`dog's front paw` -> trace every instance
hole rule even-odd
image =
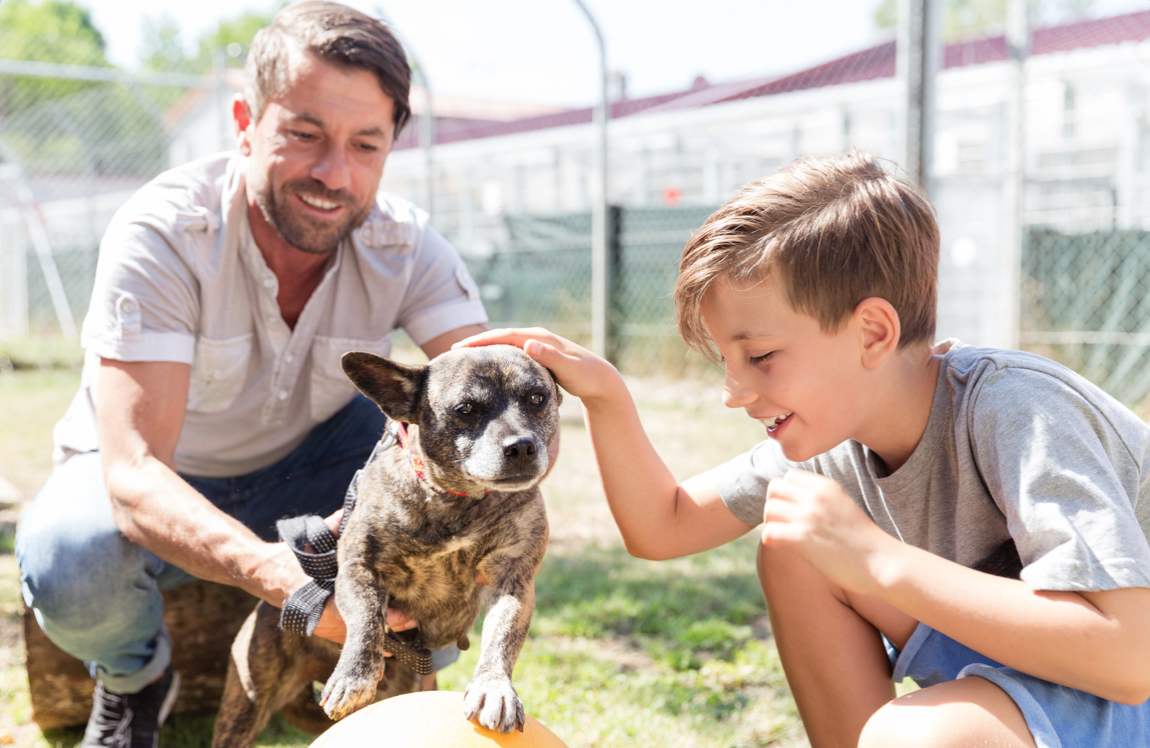
[[[523,705],[509,678],[474,678],[467,687],[464,698],[464,714],[470,720],[477,721],[483,727],[506,734],[517,728],[522,733],[525,723],[525,713]]]
[[[373,701],[378,687],[387,685],[377,677],[373,678],[370,674],[345,672],[338,666],[326,683],[321,695],[321,705],[328,716],[334,720],[339,720]]]

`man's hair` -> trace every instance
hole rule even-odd
[[[320,0],[307,0],[283,9],[275,17],[271,25],[262,29],[255,35],[246,63],[247,82],[244,93],[254,121],[261,119],[269,100],[285,93],[289,84],[290,57],[293,53],[304,52],[336,65],[366,69],[375,74],[384,93],[394,101],[394,122],[397,136],[410,116],[410,69],[402,46],[385,24],[356,10],[337,3]]]
[[[777,272],[793,309],[817,319],[823,332],[834,333],[842,328],[859,302],[869,297],[880,297],[891,303],[899,315],[901,330],[899,348],[921,341],[933,342],[937,299],[936,287],[940,237],[931,204],[920,190],[886,172],[870,155],[854,149],[839,158],[800,158],[770,176],[747,185],[707,220],[688,242],[681,257],[679,275],[674,292],[678,330],[687,344],[717,362],[718,354],[700,315],[702,301],[714,282],[723,279],[740,283],[754,282]]]

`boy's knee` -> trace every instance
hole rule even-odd
[[[865,724],[859,740],[859,748],[899,748],[903,746],[922,748],[939,745],[935,739],[938,735],[937,715],[933,709],[918,709],[906,706],[897,699],[888,703],[875,712]]]
[[[944,704],[921,705],[914,703],[913,693],[887,703],[872,715],[865,725],[859,739],[859,748],[945,748],[971,745],[972,736],[966,728],[970,726],[963,718],[963,709]]]
[[[757,571],[763,591],[767,598],[798,588],[807,588],[806,582],[813,576],[823,579],[801,556],[791,550],[768,547],[760,543],[757,556]]]
[[[947,682],[905,695],[887,703],[870,717],[860,734],[859,748],[956,748],[974,745],[1031,748],[1035,745],[1022,714],[1006,694],[982,678],[966,678]]]

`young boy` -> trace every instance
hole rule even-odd
[[[679,329],[685,340],[726,366],[724,402],[765,424],[769,439],[723,466],[678,484],[645,435],[624,382],[609,363],[544,330],[496,330],[462,344],[513,343],[551,369],[565,389],[581,399],[608,501],[631,554],[650,559],[671,558],[719,546],[763,522],[758,567],[782,661],[812,746],[1035,746],[1150,747],[1150,455],[1150,429],[1120,404],[1071,371],[1034,354],[965,347],[953,340],[933,346],[939,238],[932,210],[924,195],[883,171],[869,156],[855,151],[837,159],[803,159],[748,187],[710,218],[684,249],[675,296]],[[895,699],[892,678],[912,677],[923,689]]]

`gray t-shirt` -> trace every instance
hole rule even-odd
[[[1150,585],[1150,428],[1120,403],[1074,372],[1041,356],[1022,352],[967,347],[955,342],[944,355],[926,431],[908,461],[893,474],[866,446],[850,440],[804,463],[789,462],[771,439],[714,470],[710,474],[723,500],[735,515],[752,526],[762,521],[767,484],[791,468],[801,468],[834,479],[883,530],[907,543],[971,567],[1008,540],[1014,539],[1024,567],[1021,578],[1034,590],[1095,591]]]

